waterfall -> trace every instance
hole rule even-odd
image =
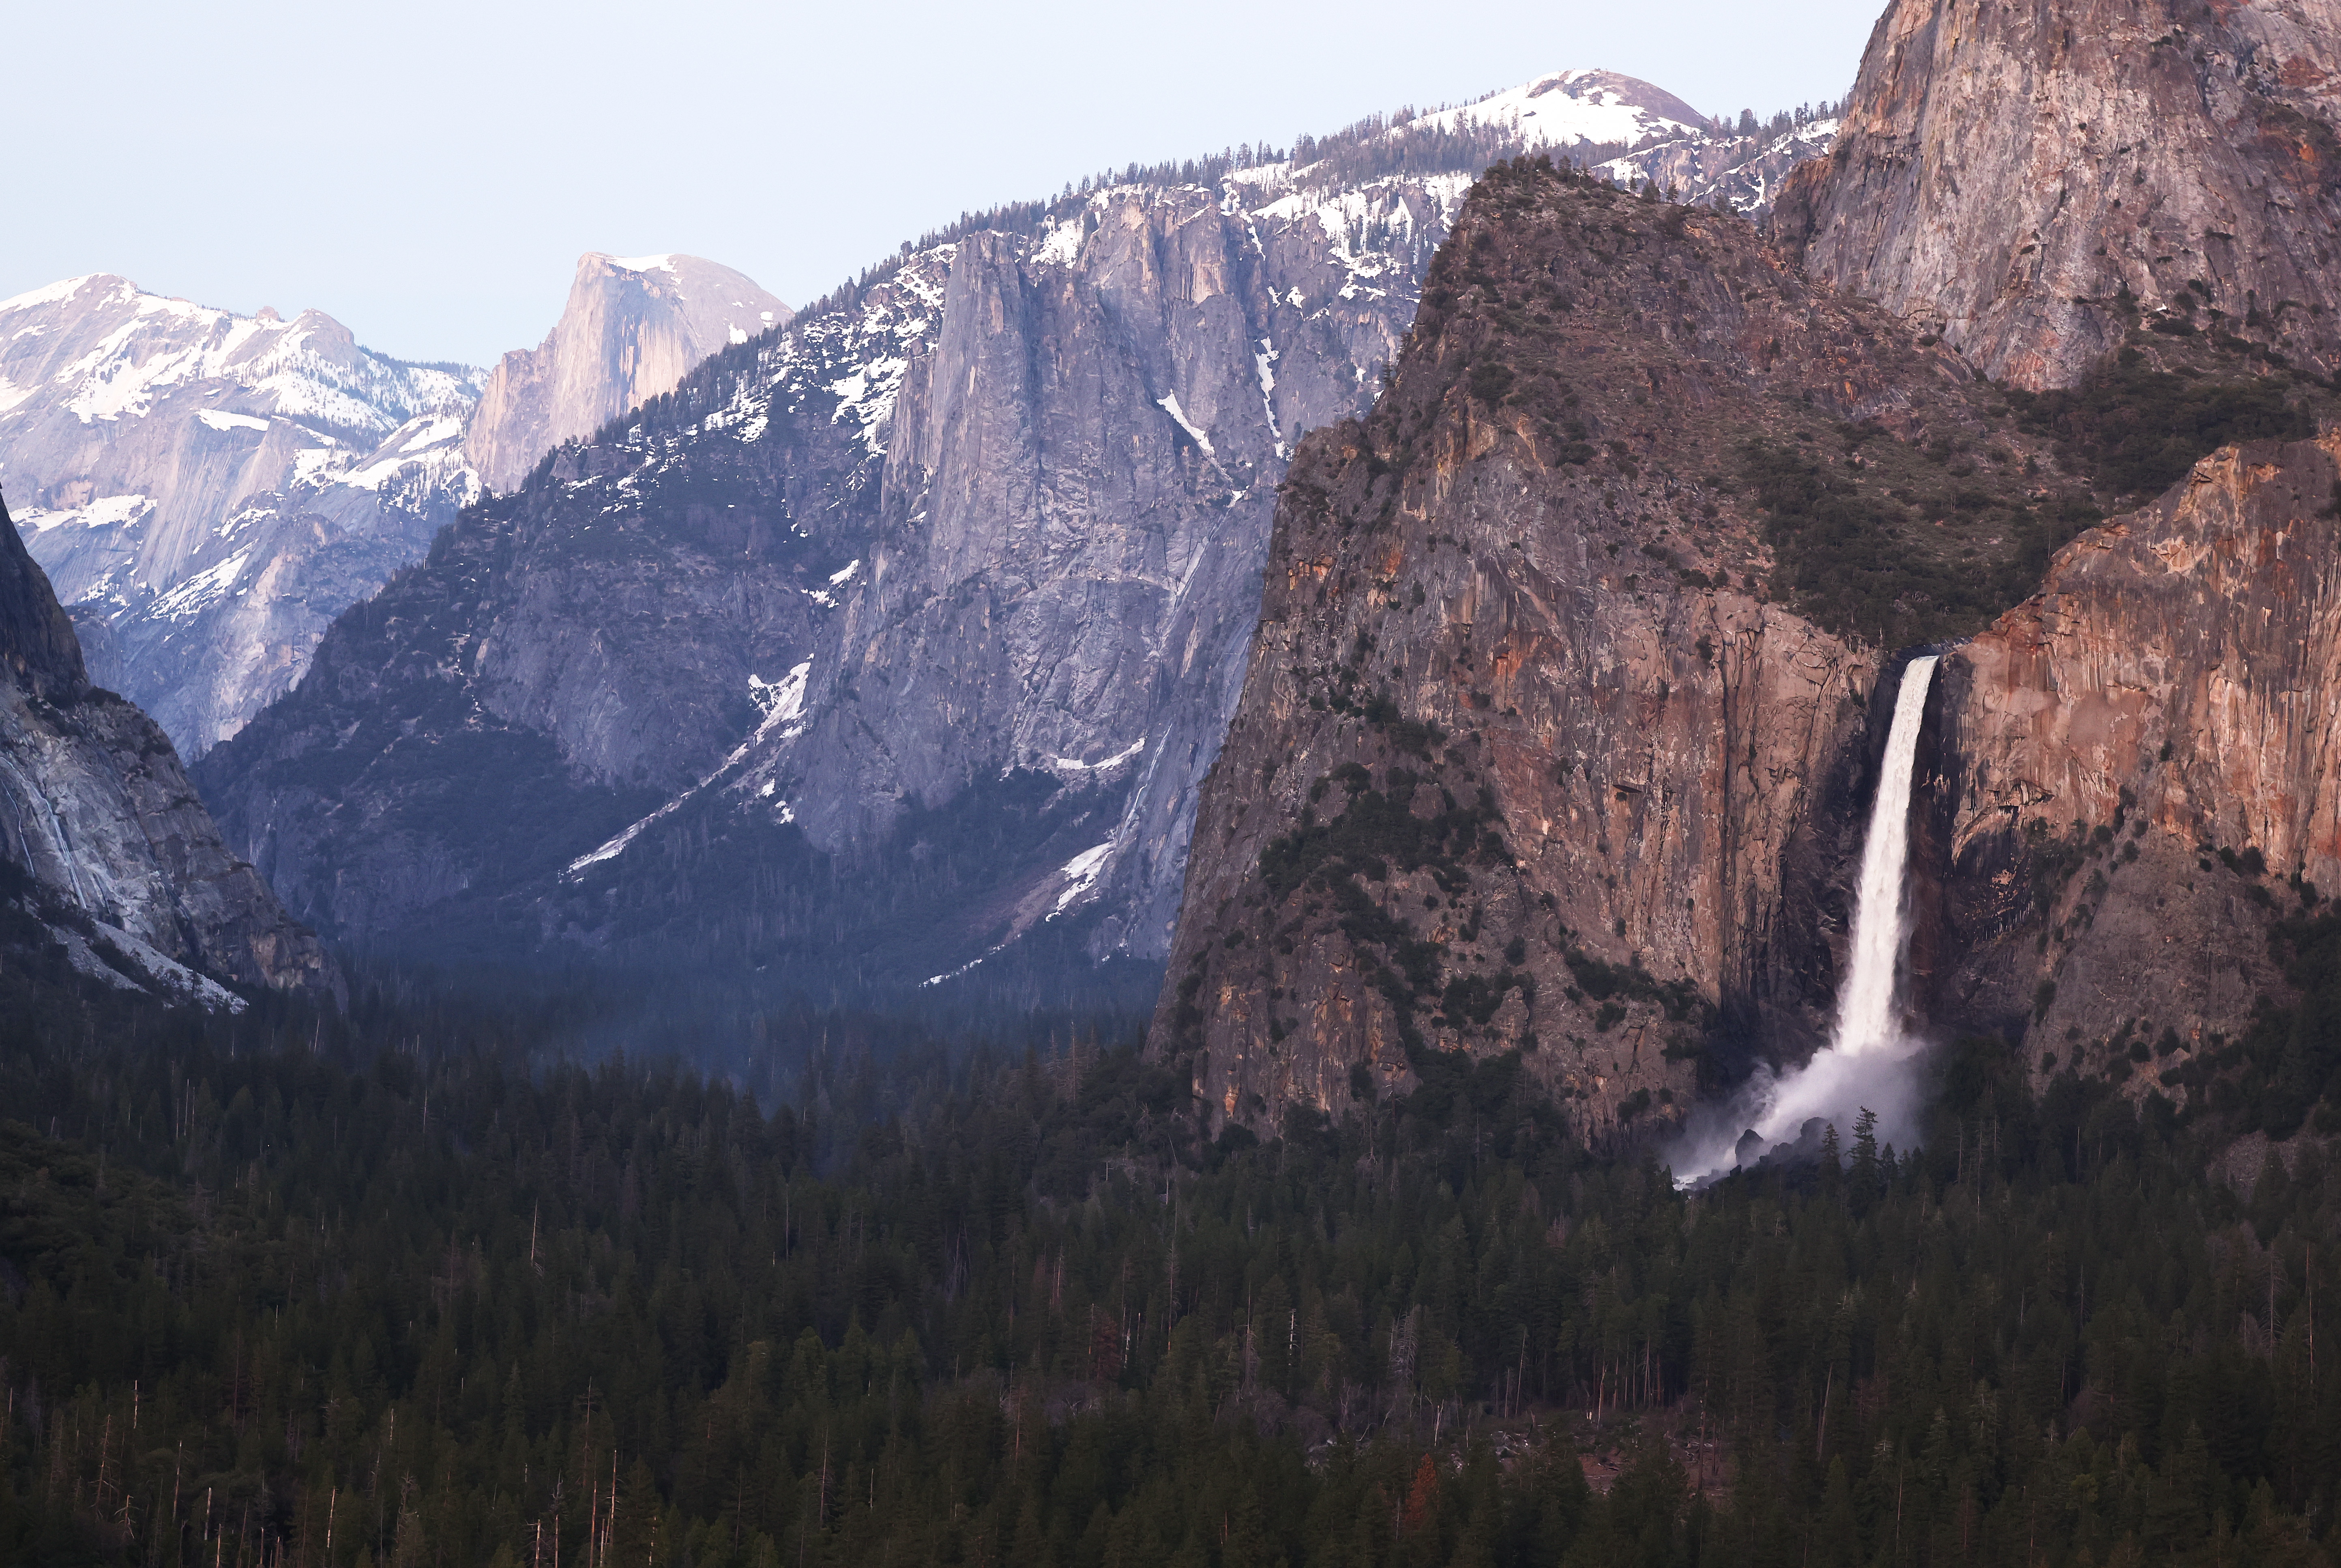
[[[1848,1055],[1866,1054],[1891,1043],[1896,974],[1905,938],[1903,897],[1908,845],[1908,823],[1917,741],[1937,656],[1914,658],[1906,668],[1898,696],[1866,839],[1853,927],[1850,970],[1840,997],[1837,1028],[1829,1049]]]
[[[1836,1026],[1830,1043],[1803,1067],[1778,1077],[1760,1070],[1726,1108],[1697,1116],[1670,1156],[1679,1185],[1692,1186],[1753,1162],[1784,1141],[1808,1145],[1818,1139],[1818,1122],[1835,1124],[1845,1136],[1861,1108],[1878,1113],[1881,1136],[1908,1141],[1915,1130],[1916,1082],[1909,1060],[1918,1044],[1900,1028],[1895,1006],[1898,971],[1904,945],[1908,828],[1918,740],[1937,656],[1915,658],[1906,667],[1897,699],[1864,845],[1846,980],[1840,991]]]

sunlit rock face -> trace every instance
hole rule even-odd
[[[1878,675],[1916,620],[1906,604],[1874,630],[1850,599],[1789,592],[1744,465],[1752,449],[1810,451],[1796,471],[1852,493],[1936,437],[1987,429],[1994,402],[1942,347],[1877,307],[1811,284],[1747,222],[1623,194],[1605,184],[1519,165],[1484,177],[1430,273],[1408,348],[1371,415],[1312,435],[1283,488],[1243,696],[1202,796],[1177,939],[1149,1048],[1186,1064],[1215,1115],[1265,1126],[1293,1107],[1330,1113],[1418,1083],[1425,1061],[1515,1051],[1589,1133],[1606,1136],[1679,1116],[1707,1067],[1726,1075],[1758,1051],[1794,1057],[1823,1037],[1840,966],[1848,888],[1883,733]],[[1962,571],[1989,574],[2007,541],[1981,530]],[[1912,531],[1905,553],[1940,547]]]
[[[2266,939],[2269,920],[2299,908],[2295,877],[2327,892],[2341,889],[2341,533],[2333,504],[2341,439],[2253,443],[2216,452],[2157,503],[2085,534],[2057,558],[2039,592],[1946,659],[1930,831],[1947,874],[1923,982],[1929,1007],[1951,1026],[2026,1034],[2035,1064],[2052,1052],[2073,1063],[2135,1018],[2176,1034],[2186,1065],[2214,1033],[2237,1031],[2258,997],[2287,994]]]

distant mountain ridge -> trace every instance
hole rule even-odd
[[[150,712],[188,756],[199,756],[298,680],[332,618],[423,554],[433,536],[481,491],[480,461],[510,485],[553,443],[670,387],[704,354],[785,317],[786,308],[734,272],[686,255],[644,258],[631,267],[592,253],[582,259],[567,310],[541,350],[513,354],[493,371],[405,362],[362,347],[342,323],[314,309],[287,321],[267,308],[249,317],[149,293],[110,274],[70,280],[0,303],[0,476],[17,497],[19,530],[72,610],[95,676]]]
[[[1459,106],[1421,115],[1414,124],[1426,129],[1461,124],[1512,124],[1527,151],[1570,151],[1588,144],[1611,144],[1637,149],[1653,141],[1670,141],[1713,132],[1717,126],[1688,103],[1647,82],[1606,70],[1572,70],[1546,75]]]
[[[125,691],[196,755],[292,683],[330,617],[414,555],[476,489],[462,461],[459,438],[482,382],[478,372],[408,365],[360,347],[346,328],[318,311],[246,317],[146,293],[117,276],[70,280],[0,303],[0,473],[18,500],[18,527],[75,614],[99,680]]]

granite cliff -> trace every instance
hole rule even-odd
[[[1917,645],[1943,649],[1914,803],[1912,997],[1930,1031],[2004,1037],[2041,1073],[2077,1064],[2276,1132],[2298,1125],[2341,1053],[2309,1017],[2334,855],[2330,441],[2279,442],[2332,425],[2332,14],[2281,5],[2099,16],[2096,7],[1896,5],[1879,25],[1831,154],[1797,167],[1768,223],[1777,250],[1726,223],[1516,165],[1489,173],[1433,268],[1409,351],[1373,414],[1304,447],[1284,492],[1246,692],[1205,795],[1154,1052],[1187,1062],[1216,1116],[1264,1125],[1295,1104],[1337,1114],[1452,1057],[1517,1050],[1596,1133],[1811,1049],[1837,985],[1848,868],[1898,663]]]
[[[2253,1074],[2273,1084],[2284,1063],[2249,1061],[2244,1045],[2260,1003],[2296,1000],[2276,927],[2314,918],[2341,875],[2341,434],[2309,442],[2250,443],[2216,452],[2156,503],[2081,536],[2058,557],[2037,593],[1950,654],[1944,666],[1930,790],[1917,813],[1934,868],[1914,967],[1926,1011],[1948,1029],[1992,1030],[2024,1040],[2034,1070],[2049,1074],[2061,1063],[2190,1101]],[[2303,1051],[2308,1101],[2341,1067],[2341,1040],[2270,1041]]]
[[[2165,329],[2256,342],[2325,376],[2341,367],[2341,275],[2333,249],[2341,210],[2341,16],[2316,0],[2207,4],[2174,0],[2118,6],[2094,0],[2030,0],[1979,6],[1946,0],[1895,0],[1873,33],[1835,147],[1789,177],[1775,213],[1776,232],[1818,279],[1858,292],[1938,333],[1983,374],[2029,389],[2074,384],[2116,347],[2141,315]]]
[[[0,507],[0,861],[6,919],[0,927],[0,967],[15,960],[4,951],[29,932],[42,948],[64,948],[74,968],[105,985],[214,1006],[243,1006],[220,982],[338,994],[343,982],[312,934],[294,923],[251,867],[229,854],[162,731],[132,704],[89,683],[69,620]]]
[[[980,229],[930,245],[764,341],[731,350],[595,442],[563,448],[517,492],[469,511],[422,565],[335,627],[308,682],[200,769],[226,824],[300,912],[336,935],[394,939],[452,898],[528,936],[628,950],[676,919],[707,928],[752,907],[757,933],[732,932],[744,958],[834,944],[833,921],[872,880],[917,883],[931,852],[946,886],[864,911],[848,971],[879,961],[900,986],[974,959],[1113,872],[1139,886],[1161,948],[1175,902],[1186,797],[1232,695],[1284,441],[1361,405],[1411,312],[1411,276],[1443,230],[1442,185],[1389,182],[1325,223],[1317,203],[1230,213],[1210,188],[1111,187],[1018,233]],[[1019,822],[1010,839],[959,848],[989,818]],[[530,798],[525,846],[502,802],[514,790]],[[1119,834],[1128,869],[1082,856]],[[892,944],[864,945],[871,922],[908,926]],[[538,759],[475,772],[485,749]]]

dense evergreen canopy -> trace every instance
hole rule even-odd
[[[53,1002],[0,1023],[0,1557],[39,1563],[763,1564],[930,1563],[1113,1565],[2324,1562],[2341,1460],[2341,1384],[2331,1331],[2341,1176],[2312,1153],[2236,1186],[2210,1176],[2200,1132],[2068,1076],[2036,1100],[1987,1041],[1943,1052],[1938,1120],[1924,1152],[1898,1155],[1861,1136],[1829,1164],[1678,1194],[1655,1166],[1579,1147],[1508,1059],[1436,1071],[1416,1095],[1343,1124],[1201,1141],[1186,1087],[1121,1047],[1064,1041],[961,1057],[847,1019],[792,1025],[772,1045],[796,1069],[790,1103],[769,1112],[724,1085],[630,1062],[529,1067],[532,1027],[485,1015],[361,1006],[346,1022],[270,1003],[234,1021]]]

